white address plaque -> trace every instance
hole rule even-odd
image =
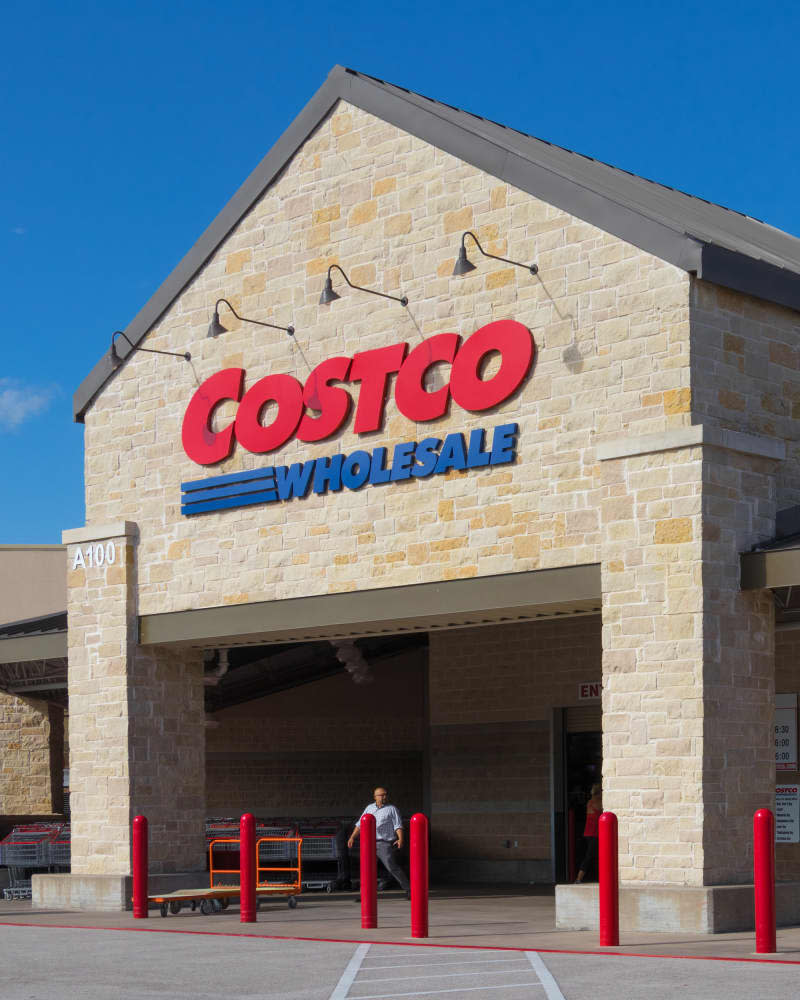
[[[72,566],[73,570],[80,568],[85,569],[112,565],[116,562],[117,556],[116,542],[110,541],[105,543],[98,542],[76,548]]]

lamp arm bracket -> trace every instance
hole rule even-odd
[[[112,334],[111,343],[111,355],[112,361],[120,362],[124,359],[117,353],[115,344],[116,338],[120,336],[124,338],[130,347],[129,354],[135,352],[140,352],[151,353],[182,358],[187,361],[191,361],[191,354],[188,352],[174,352],[155,349],[144,348],[133,344],[128,337],[123,331],[116,331]]]
[[[467,231],[462,234],[462,247],[465,247],[465,239],[468,235],[473,240],[479,251],[483,256],[518,266],[530,271],[534,275],[538,273],[538,264],[532,264],[529,265],[487,252],[483,248],[474,233]]]
[[[408,306],[408,298],[405,296],[399,297],[354,284],[350,281],[347,275],[339,265],[334,264],[329,266],[328,271],[328,279],[330,280],[331,271],[335,269],[341,274],[348,286],[355,290],[360,290],[371,294],[389,299],[398,302],[404,306]]]
[[[285,327],[265,322],[260,321],[239,315],[229,301],[224,298],[219,298],[215,304],[215,312],[218,317],[219,313],[219,305],[224,303],[228,307],[235,317],[241,321],[253,323],[268,328],[281,330],[292,336],[295,332],[295,328],[291,325]]]

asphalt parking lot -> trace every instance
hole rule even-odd
[[[676,997],[749,1000],[762,994],[791,997],[798,996],[799,966],[730,960],[543,953],[532,951],[291,940],[155,928],[126,930],[4,925],[0,929],[0,963],[3,1000],[146,1000],[155,996],[181,1000],[218,1000],[229,997],[244,1000],[393,1000],[400,997],[421,1000],[536,1000],[672,1000]]]

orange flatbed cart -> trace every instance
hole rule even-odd
[[[257,906],[265,897],[286,897],[289,908],[294,909],[298,905],[295,897],[301,893],[301,837],[265,837],[257,839],[257,877],[256,894]],[[201,914],[206,915],[226,909],[231,901],[238,901],[240,897],[240,884],[225,884],[219,877],[240,876],[240,869],[223,869],[214,867],[213,848],[220,843],[239,844],[238,838],[219,838],[209,843],[209,860],[210,886],[206,888],[176,890],[172,892],[148,896],[148,903],[158,904],[162,918],[179,912],[186,905],[194,911],[199,907]],[[288,852],[288,861],[296,861],[296,865],[266,866],[260,863],[262,852],[285,861]],[[281,872],[284,877],[291,875],[295,877],[289,881],[269,882],[268,874]]]

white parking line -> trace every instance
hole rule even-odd
[[[429,980],[437,978],[472,977],[483,975],[496,975],[502,970],[489,970],[484,972],[474,972],[462,973],[457,971],[452,973],[440,974],[430,974],[419,976],[392,977],[360,980],[359,985],[364,985],[382,982],[407,982],[419,979]],[[509,975],[519,970],[513,970],[507,970]]]
[[[543,987],[548,1000],[565,1000],[565,999],[555,979],[547,968],[540,955],[536,952],[531,951],[525,953],[532,967],[536,972]]]
[[[488,959],[460,962],[415,963],[409,963],[386,965],[363,965],[360,971],[369,971],[381,969],[400,969],[418,967],[423,967],[436,968],[451,965],[489,964],[492,963],[505,963],[525,960],[521,955],[518,957],[511,957],[499,959]]]
[[[357,948],[342,975],[329,1000],[344,1000],[347,996],[349,989],[357,975],[366,956],[370,948],[370,944],[361,944]]]
[[[449,993],[466,992],[497,989],[512,989],[521,987],[538,986],[543,986],[540,981],[533,982],[464,988],[460,988],[441,990],[426,990],[403,993],[397,993],[373,995],[366,996],[360,995],[356,1000],[392,1000],[392,998],[414,996],[424,996]]]

